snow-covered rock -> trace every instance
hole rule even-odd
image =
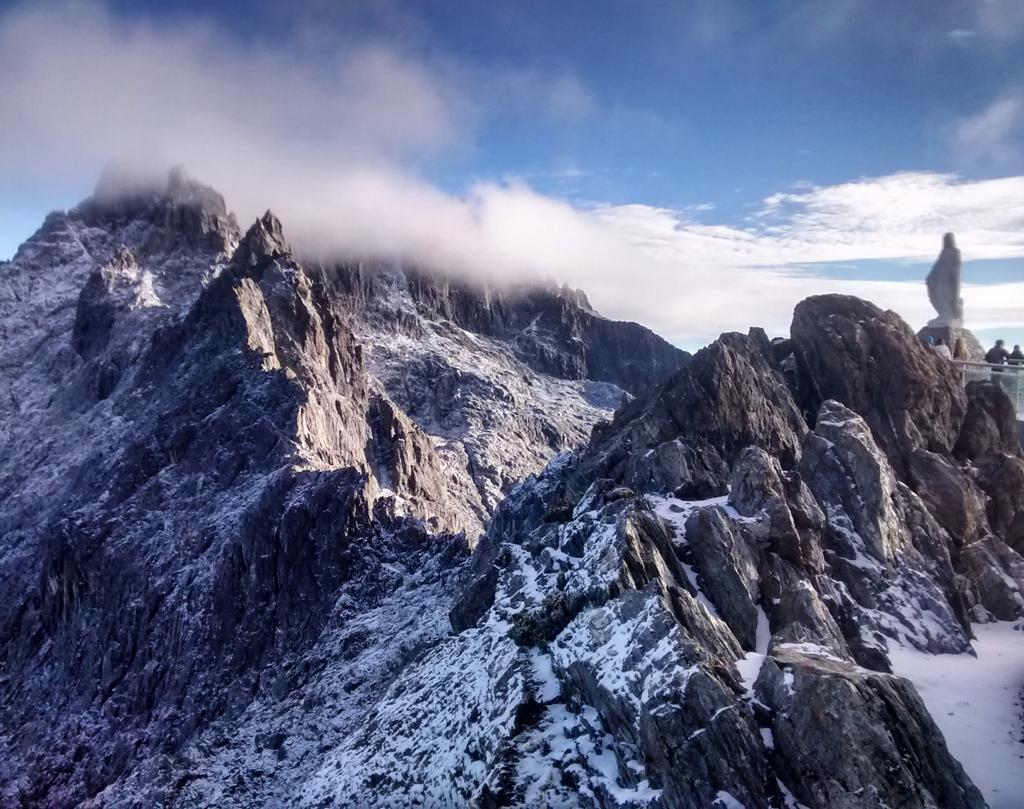
[[[582,293],[563,286],[493,288],[412,268],[369,262],[313,265],[366,352],[368,368],[392,398],[431,438],[449,477],[449,487],[470,505],[465,521],[472,544],[503,497],[527,474],[537,474],[554,455],[586,442],[595,423],[608,418],[627,397],[663,380],[684,365],[689,356],[637,324],[610,321],[593,312]]]
[[[983,807],[976,760],[957,762],[956,724],[931,718],[927,706],[946,706],[919,660],[969,658],[974,621],[1024,616],[1024,561],[1019,554],[1024,490],[998,486],[1024,468],[1005,421],[1005,396],[993,386],[959,390],[897,317],[856,299],[824,296],[798,306],[791,340],[772,345],[761,331],[726,335],[690,359],[639,327],[601,319],[578,292],[551,287],[497,290],[412,269],[368,264],[325,265],[295,257],[270,212],[241,234],[217,194],[175,173],[165,188],[120,196],[104,191],[69,213],[52,215],[0,274],[0,803],[33,806],[334,806],[845,807]]]
[[[322,270],[293,256],[277,218],[267,212],[242,235],[218,194],[174,172],[166,186],[119,194],[102,182],[95,196],[67,213],[54,214],[0,271],[0,699],[6,707],[0,734],[0,803],[43,805],[281,804],[322,764],[322,745],[340,746],[399,670],[448,632],[447,613],[461,577],[467,548],[500,495],[526,470],[540,469],[555,450],[578,444],[623,395],[615,384],[532,370],[509,341],[479,336],[439,318],[421,320],[426,330],[455,336],[399,358],[411,363],[431,352],[444,357],[456,422],[472,410],[457,431],[461,456],[451,461],[443,431],[426,432],[416,423],[432,424],[420,409],[411,418],[391,396],[387,362],[372,363],[351,328],[363,321]],[[494,486],[470,472],[469,458],[487,459]],[[679,363],[686,355],[663,344],[664,356]]]
[[[1013,559],[970,560],[895,469],[862,415],[835,400],[822,401],[812,430],[803,422],[780,370],[757,336],[727,335],[669,381],[620,410],[612,424],[596,431],[588,448],[558,459],[544,474],[521,485],[502,503],[474,554],[471,579],[451,613],[456,636],[441,643],[442,651],[405,669],[390,692],[402,704],[427,681],[459,679],[467,661],[457,652],[480,637],[513,641],[519,663],[503,665],[492,688],[514,676],[525,685],[498,702],[518,718],[497,729],[498,737],[482,755],[468,729],[482,707],[459,699],[444,707],[428,699],[405,718],[418,730],[443,721],[444,750],[460,759],[458,800],[490,805],[875,807],[881,805],[982,807],[984,799],[956,760],[911,683],[892,674],[890,655],[913,647],[925,653],[970,653],[968,610],[983,574],[1021,584]],[[386,776],[429,805],[451,805],[452,796],[417,774],[418,768],[373,718],[355,740],[357,766],[331,768],[317,797],[359,794]],[[745,401],[759,402],[758,413],[743,412]],[[420,737],[416,749],[441,743]],[[723,491],[698,500],[685,494]]]

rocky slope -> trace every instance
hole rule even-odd
[[[491,291],[381,264],[322,265],[296,259],[269,213],[241,234],[217,194],[177,175],[160,193],[98,196],[67,214],[55,214],[0,272],[0,426],[0,804],[16,806],[300,806],[883,807],[984,807],[982,795],[954,757],[912,683],[892,673],[893,652],[968,654],[975,622],[1019,620],[1024,612],[1024,466],[1007,397],[990,383],[960,388],[951,366],[921,344],[897,316],[851,297],[814,297],[797,306],[790,339],[771,344],[761,331],[726,335],[688,361],[643,330],[598,318],[578,293],[554,289]],[[590,427],[628,392],[635,394],[608,423]],[[590,434],[586,445],[546,459]],[[469,555],[477,526],[487,531]]]
[[[253,772],[250,744],[283,761],[285,731],[244,736],[246,718],[293,708],[297,732],[318,740],[324,703],[338,708],[331,730],[342,736],[418,648],[447,633],[446,612],[462,572],[467,543],[488,513],[469,470],[455,479],[443,445],[396,404],[350,328],[354,302],[290,252],[278,221],[269,213],[241,234],[219,195],[177,173],[164,189],[117,194],[104,188],[73,211],[54,214],[0,271],[0,700],[0,803],[30,806],[208,804],[210,783],[245,806],[294,792],[287,777],[262,779]],[[557,412],[544,423],[514,427],[518,467],[493,464],[498,488],[512,486],[520,468],[539,469],[556,449],[579,441],[622,394],[617,386],[580,377],[582,367],[533,372],[504,336],[487,339],[492,365],[537,383],[545,397],[515,399],[493,429],[503,429],[521,411]],[[508,389],[471,355],[472,381],[450,360],[447,413],[457,420],[467,398],[479,412],[508,397]],[[643,365],[649,375],[675,367],[686,357],[672,350]],[[472,343],[472,333],[424,316],[430,328]],[[223,769],[204,783],[198,761],[217,763],[212,750],[221,751]],[[470,419],[459,432],[462,442],[486,443]],[[633,366],[609,359],[621,382]],[[244,762],[244,776],[230,770],[232,755]],[[637,342],[637,355],[656,343],[650,336]]]
[[[450,613],[454,634],[404,670],[359,728],[326,758],[297,800],[299,805],[486,805],[745,807],[981,807],[985,801],[952,755],[911,682],[891,674],[889,651],[897,646],[944,654],[968,652],[972,620],[1019,619],[1024,611],[1022,558],[1007,545],[1024,489],[996,485],[986,468],[1016,473],[1023,465],[1004,398],[991,384],[960,389],[951,366],[921,345],[900,318],[854,298],[811,298],[796,308],[792,340],[772,346],[761,333],[725,335],[657,390],[630,403],[582,449],[521,486],[501,505],[473,559],[473,578]],[[776,361],[793,352],[800,371],[788,387]]]
[[[584,444],[595,422],[607,418],[626,399],[683,367],[689,356],[637,324],[610,321],[593,312],[583,293],[554,285],[495,288],[392,265],[353,262],[345,264],[315,265],[332,301],[340,307],[366,353],[367,365],[394,401],[432,438],[448,477],[448,484],[471,509],[464,519],[472,543],[500,501],[523,476],[540,471],[553,454]]]

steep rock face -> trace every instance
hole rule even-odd
[[[504,341],[534,370],[563,378],[607,382],[635,395],[683,367],[689,356],[639,324],[608,320],[595,312],[583,292],[552,284],[494,287],[412,268],[400,269],[361,264],[341,264],[324,269],[328,276],[358,302],[364,310],[396,283],[400,284],[415,306],[417,313],[429,320],[448,321],[471,333]]]
[[[972,381],[966,386],[967,410],[954,451],[957,457],[965,459],[979,458],[991,452],[1019,453],[1020,448],[1017,439],[1016,416],[1011,402],[998,385],[990,381]]]
[[[0,273],[0,409],[0,698],[6,709],[0,736],[0,803],[36,805],[281,805],[296,798],[329,749],[344,747],[400,669],[429,652],[448,633],[447,609],[463,574],[467,534],[474,537],[505,490],[557,450],[583,442],[594,422],[621,402],[622,388],[591,379],[575,343],[586,302],[568,292],[523,293],[553,330],[550,335],[477,334],[383,294],[357,304],[319,269],[294,258],[277,220],[268,212],[242,237],[218,194],[175,173],[164,187],[127,193],[105,188],[68,214],[53,214]],[[685,356],[629,324],[612,324],[604,342],[609,379],[672,368]],[[349,325],[371,336],[364,347]],[[560,311],[572,321],[555,329]]]
[[[961,467],[952,459],[919,448],[912,453],[910,461],[910,484],[926,504],[929,510],[960,547],[984,535],[988,529],[985,495],[969,472]]]
[[[612,424],[598,429],[594,438],[595,450],[583,457],[576,488],[584,488],[595,475],[618,478],[631,487],[646,490],[674,490],[681,498],[696,499],[724,494],[728,483],[728,466],[747,445],[763,446],[790,465],[799,457],[801,440],[808,429],[779,375],[775,374],[756,342],[745,335],[729,334],[694,356],[685,373],[674,375],[652,395],[640,398],[619,410]]]
[[[956,808],[984,805],[978,792],[970,786],[960,765],[945,755],[943,739],[912,685],[904,679],[859,669],[829,655],[803,651],[791,646],[776,649],[757,680],[756,695],[772,711],[773,758],[779,768],[808,784],[808,792],[800,796],[809,806],[856,807],[867,805],[903,805]],[[892,722],[892,716],[900,717],[904,721]]]
[[[408,267],[352,262],[317,269],[332,299],[366,348],[368,368],[390,397],[433,441],[448,476],[448,484],[473,511],[466,530],[474,542],[502,498],[525,475],[539,472],[554,454],[584,444],[596,422],[609,417],[628,395],[659,382],[684,365],[689,356],[637,324],[610,321],[593,312],[582,293],[552,285],[495,287]]]
[[[966,411],[966,398],[954,369],[924,345],[895,313],[884,311],[867,302],[847,296],[828,295],[808,298],[796,307],[791,331],[796,357],[806,380],[811,413],[826,399],[835,399],[863,416],[900,477],[904,478],[910,452],[918,448],[948,454],[956,442]]]
[[[954,452],[959,460],[969,463],[974,481],[987,497],[987,516],[992,528],[1019,552],[1024,552],[1024,510],[1019,493],[1024,490],[1024,460],[1017,437],[1019,427],[1012,405],[1000,386],[991,382],[972,382],[967,385],[968,409]]]
[[[888,426],[876,433],[868,421],[886,395],[865,389],[863,414],[835,400],[822,400],[809,429],[763,339],[732,334],[696,355],[686,370],[628,405],[577,454],[561,456],[543,475],[518,487],[499,508],[474,555],[471,580],[450,613],[456,636],[404,671],[360,731],[314,778],[302,802],[354,805],[351,796],[381,782],[402,799],[491,805],[684,806],[835,806],[982,807],[984,800],[954,759],[911,683],[891,674],[887,651],[895,644],[934,653],[969,652],[970,616],[1021,616],[1014,595],[1023,583],[1014,553],[991,532],[976,489],[964,488],[962,508],[942,511],[939,482],[952,491],[963,471],[950,454],[964,412],[952,393],[939,416],[957,427],[934,452]],[[500,648],[499,661],[454,708],[425,684],[456,679],[473,657]],[[888,436],[892,448],[916,452],[922,495],[901,478],[883,443]],[[448,754],[426,766],[404,751],[429,749],[441,737]]]
[[[1002,551],[1006,544],[1020,548],[1024,524],[1020,510],[1024,492],[1024,462],[1017,439],[1014,409],[1002,389],[990,382],[973,382],[961,391],[958,372],[920,342],[893,312],[884,312],[864,301],[835,295],[811,298],[796,306],[791,346],[801,369],[797,387],[811,399],[829,394],[863,416],[902,484],[921,498],[928,516],[934,518],[955,540],[948,553],[958,574],[966,580],[957,588],[977,619],[984,619],[989,610],[1010,618],[1021,612],[1016,605],[1022,594],[1017,558]],[[937,550],[942,543],[929,542]]]
[[[111,395],[126,367],[137,359],[151,333],[190,305],[206,280],[218,273],[238,239],[237,227],[217,195],[177,176],[165,192],[141,194],[118,204],[102,199],[87,202],[67,213],[51,213],[38,232],[21,247],[13,260],[3,266],[0,287],[0,382],[5,390],[0,402],[0,455],[13,461],[0,471],[0,492],[7,496],[41,464],[61,453],[64,465],[73,465],[79,444],[110,426],[72,415]],[[55,413],[75,426],[75,438],[55,432],[50,424]]]
[[[952,539],[929,514],[923,502],[906,486],[899,483],[863,419],[836,402],[826,401],[820,410],[815,430],[808,441],[799,471],[827,518],[822,544],[834,583],[825,583],[825,596],[834,586],[842,598],[842,606],[836,605],[835,618],[845,629],[854,658],[868,667],[887,668],[882,652],[885,636],[934,653],[968,651],[969,629],[963,592],[958,588],[951,558]]]
[[[382,555],[366,549],[399,542],[442,571],[458,565],[447,536],[429,537],[423,523],[440,528],[458,523],[427,438],[379,394],[374,395],[353,336],[326,302],[323,288],[288,254],[279,223],[269,214],[255,224],[227,257],[209,251],[204,227],[222,218],[179,211],[174,177],[165,198],[141,209],[117,207],[106,221],[92,202],[65,218],[52,218],[5,270],[2,302],[14,313],[25,300],[54,313],[46,331],[33,330],[30,312],[10,319],[11,339],[4,345],[5,404],[22,410],[8,434],[1,478],[4,490],[0,639],[4,648],[1,687],[7,712],[0,744],[3,801],[45,805],[148,803],[166,783],[147,783],[141,797],[120,792],[131,773],[181,749],[213,719],[238,715],[258,695],[282,682],[282,667],[318,640],[342,586],[371,576]],[[119,372],[101,393],[83,383],[100,363]],[[180,226],[203,237],[172,239],[176,249],[165,255],[162,228]],[[42,258],[70,255],[63,265]],[[162,204],[173,212],[150,217]]]

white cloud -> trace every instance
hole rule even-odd
[[[969,164],[1008,166],[1024,159],[1024,92],[1014,89],[1003,94],[977,113],[962,119],[956,123],[953,133],[953,146],[957,158]]]
[[[958,43],[964,43],[972,39],[977,35],[977,31],[971,29],[957,28],[949,31],[948,35],[951,40]]]
[[[457,105],[425,67],[383,47],[349,48],[329,62],[304,62],[300,54],[234,45],[213,29],[192,25],[125,23],[90,4],[67,4],[10,12],[0,25],[0,108],[5,118],[1,164],[6,172],[16,172],[28,157],[31,169],[37,169],[39,154],[63,158],[55,168],[144,149],[152,153],[201,152],[205,145],[218,162],[228,153],[236,153],[235,163],[274,148],[314,149],[318,158],[332,155],[340,162],[435,151],[450,145],[458,131]]]
[[[547,82],[537,71],[489,73],[416,57],[381,44],[345,46],[328,62],[295,49],[243,45],[213,28],[171,22],[126,24],[97,6],[65,5],[11,11],[0,18],[0,173],[35,182],[95,172],[110,158],[141,157],[156,166],[177,163],[224,192],[244,223],[270,207],[281,216],[291,241],[304,250],[343,254],[382,254],[494,279],[544,274],[585,289],[596,306],[610,316],[640,320],[675,340],[693,340],[756,324],[784,333],[796,302],[813,292],[838,291],[869,297],[919,324],[929,316],[921,284],[825,279],[809,264],[869,259],[918,260],[934,257],[944,230],[957,231],[966,258],[1024,257],[1024,176],[973,182],[942,174],[906,173],[822,187],[806,184],[768,198],[745,226],[709,223],[714,212],[706,206],[678,212],[639,204],[582,208],[538,194],[523,182],[481,183],[461,197],[443,192],[417,175],[415,164],[443,152],[472,148],[472,126],[486,114],[506,115],[504,95],[488,110],[479,83],[505,88],[518,106],[552,107],[554,116],[588,116],[596,104],[584,86],[560,73]],[[1024,282],[965,289],[969,317],[975,326],[1024,324]]]
[[[972,285],[970,260],[1024,258],[1024,176],[968,183],[950,174],[905,173],[825,187],[814,187],[768,197],[747,228],[702,224],[676,212],[639,205],[600,208],[588,214],[602,229],[644,256],[644,263],[632,262],[631,267],[643,266],[643,276],[616,285],[613,274],[595,285],[594,301],[648,322],[665,334],[682,340],[759,323],[776,332],[786,332],[794,304],[807,295],[831,292],[858,295],[900,312],[911,324],[920,325],[932,316],[921,282],[864,280],[824,277],[816,264],[886,259],[891,262],[930,261],[937,255],[944,231],[955,231],[967,262],[965,295],[968,317],[975,327],[1024,326],[1024,260],[1021,264],[1021,281],[997,285]]]
[[[978,28],[993,40],[1005,44],[1009,44],[1024,35],[1024,5],[1018,0],[978,0],[973,5],[977,18]]]
[[[1003,258],[1021,255],[1024,244],[1024,177],[1013,177],[976,181],[964,181],[955,175],[925,172],[906,172],[823,187],[814,186],[792,193],[780,193],[766,199],[760,217],[765,233],[786,250],[789,260],[838,261],[861,259],[919,259],[934,255],[939,234],[954,230],[971,258]]]

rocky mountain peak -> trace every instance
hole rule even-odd
[[[284,237],[282,223],[269,209],[253,223],[239,242],[238,250],[235,256],[235,263],[254,266],[264,261],[270,260],[290,253],[290,249]]]
[[[899,676],[898,655],[968,655],[979,623],[1024,618],[1024,466],[1005,393],[990,381],[961,389],[952,369],[923,347],[895,314],[850,297],[818,296],[797,306],[790,339],[772,345],[761,330],[726,334],[691,358],[639,326],[601,318],[579,293],[552,285],[503,291],[402,267],[310,265],[289,251],[280,221],[268,211],[240,237],[217,194],[179,174],[158,189],[98,197],[48,221],[0,276],[0,705],[0,804],[34,806],[584,806],[594,809],[674,807],[980,809],[985,803],[910,681]]]
[[[238,240],[239,232],[235,216],[228,211],[223,196],[213,189],[191,178],[180,167],[170,171],[165,179],[139,178],[114,169],[108,169],[101,178],[93,195],[70,212],[69,216],[90,227],[140,231],[138,249],[145,254],[167,253],[182,247],[208,249],[225,254],[231,251]]]
[[[895,312],[885,311],[868,302],[850,296],[824,295],[805,299],[795,308],[792,331],[796,359],[807,384],[802,393],[804,409],[813,414],[825,399],[837,399],[864,416],[898,473],[905,478],[911,454],[918,448],[948,454],[953,448],[967,409],[967,398],[957,375],[950,372],[947,364],[918,338]]]

